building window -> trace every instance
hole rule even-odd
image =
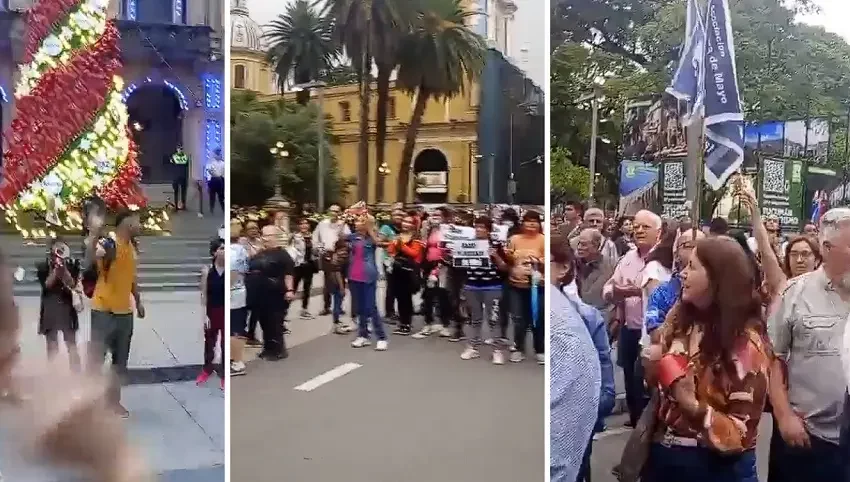
[[[234,88],[241,89],[246,89],[246,71],[244,65],[236,65],[234,71]]]
[[[339,103],[341,120],[344,122],[350,121],[351,117],[350,102],[344,101]]]
[[[170,24],[173,23],[173,8],[174,10],[173,0],[146,0],[142,1],[136,0],[129,0],[127,13],[128,18],[141,22],[150,23]],[[135,18],[131,18],[133,13],[135,13]]]
[[[0,0],[0,10],[9,10],[9,0]]]
[[[396,104],[395,97],[389,97],[388,101],[387,110],[387,117],[391,119],[395,119],[396,117]]]
[[[186,24],[186,0],[172,0],[172,22],[175,24]]]

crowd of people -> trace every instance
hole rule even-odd
[[[570,203],[551,240],[551,472],[553,481],[589,481],[593,434],[604,428],[604,420],[614,407],[614,358],[623,376],[630,435],[621,459],[612,469],[620,481],[672,482],[676,481],[759,482],[755,450],[763,413],[772,413],[773,429],[770,441],[768,482],[790,482],[850,480],[848,451],[850,411],[845,411],[850,360],[846,354],[844,329],[850,309],[850,208],[834,208],[796,234],[782,229],[777,218],[762,218],[754,193],[744,190],[738,194],[742,207],[750,212],[751,231],[733,230],[719,217],[706,226],[694,226],[690,218],[665,219],[647,210],[617,220],[596,208],[584,209],[580,203]]]
[[[320,316],[330,316],[332,334],[352,335],[351,347],[360,348],[372,345],[379,351],[388,350],[391,324],[393,335],[422,339],[436,335],[455,342],[466,341],[459,355],[464,361],[480,357],[484,346],[493,347],[489,357],[495,365],[525,360],[527,333],[531,331],[536,362],[544,364],[545,320],[543,314],[545,241],[541,213],[531,210],[519,214],[513,209],[507,209],[495,220],[486,213],[440,207],[427,213],[424,209],[405,210],[399,205],[382,224],[362,202],[345,210],[333,203],[322,220],[304,217],[291,223],[287,212],[280,210],[261,220],[230,221],[231,313],[231,375],[245,374],[244,346],[262,346],[261,359],[278,361],[288,356],[285,339],[289,331],[286,317],[315,318],[310,305],[313,276],[320,272],[322,281]],[[465,241],[481,249],[476,257],[462,259],[457,244]],[[414,318],[415,313],[423,316],[421,326]],[[344,308],[346,298],[350,299],[348,316]],[[262,331],[262,341],[257,340],[257,325]]]

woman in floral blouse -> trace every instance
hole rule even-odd
[[[757,482],[755,447],[759,422],[766,400],[772,351],[765,335],[760,301],[752,267],[740,245],[731,238],[721,236],[699,240],[682,275],[682,299],[674,306],[662,327],[654,334],[647,374],[649,382],[658,386],[660,394],[652,446],[643,478],[643,482]]]

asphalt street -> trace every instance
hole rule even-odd
[[[486,349],[479,360],[462,361],[459,356],[464,345],[433,337],[424,341],[391,335],[388,352],[375,352],[372,347],[356,349],[350,347],[351,336],[329,335],[330,318],[321,317],[311,320],[294,319],[290,326],[298,346],[291,347],[289,359],[278,362],[254,361],[249,366],[249,374],[232,380],[231,417],[231,475],[234,480],[249,480],[253,482],[304,481],[393,482],[435,482],[473,480],[493,482],[546,479],[544,420],[544,368],[530,359],[521,364],[491,365]]]
[[[607,430],[596,435],[593,447],[591,466],[592,482],[617,482],[616,478],[611,474],[611,469],[618,464],[624,447],[632,430],[623,426],[628,419],[626,414],[610,416],[606,421]],[[766,482],[768,473],[768,464],[769,446],[772,430],[770,414],[764,414],[759,427],[759,442],[757,448],[758,472],[760,482]]]

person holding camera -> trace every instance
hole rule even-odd
[[[36,265],[38,279],[42,288],[38,333],[46,337],[47,360],[53,360],[59,351],[58,335],[61,331],[68,352],[71,368],[76,371],[80,370],[81,362],[76,340],[76,334],[79,327],[78,313],[83,309],[82,299],[78,283],[81,270],[80,260],[71,259],[69,246],[60,238],[50,240],[46,259]]]

